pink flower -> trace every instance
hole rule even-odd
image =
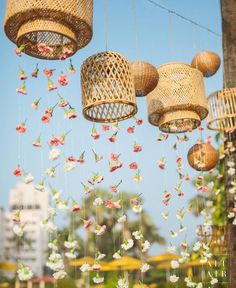
[[[41,99],[40,97],[39,99],[35,100],[31,105],[31,107],[35,110],[39,109],[38,108],[39,103]]]
[[[133,134],[135,129],[135,128],[133,125],[131,128],[131,126],[127,128],[127,132],[130,134]]]
[[[48,91],[52,91],[57,89],[57,86],[55,85],[54,84],[49,78],[48,80]]]
[[[84,228],[87,229],[91,227],[93,223],[93,220],[91,219],[87,219],[89,220],[84,220]]]
[[[176,163],[178,163],[182,162],[182,157],[178,156],[176,158]]]
[[[122,182],[122,179],[118,184],[114,185],[112,185],[110,186],[111,192],[116,193],[120,192],[119,191],[118,188]]]
[[[110,209],[120,209],[121,208],[121,204],[120,206],[119,201],[116,202],[112,200],[106,200],[105,202],[105,206]]]
[[[95,127],[96,126],[93,126],[91,134],[91,137],[95,140],[99,139],[100,137],[100,135],[97,131]]]
[[[103,235],[106,231],[106,225],[101,225],[103,226],[97,225],[95,230],[95,234],[99,236]]]
[[[18,177],[22,176],[22,169],[18,166],[14,169],[13,174],[14,176]]]
[[[133,170],[137,170],[138,168],[138,164],[135,162],[133,162],[129,164],[129,168]]]
[[[141,118],[137,118],[136,117],[135,122],[137,125],[142,125],[143,121]]]
[[[63,53],[60,57],[59,59],[62,60],[64,60],[69,57],[73,55],[73,50],[68,48],[63,48],[62,54]]]
[[[134,144],[133,148],[133,152],[141,152],[142,150],[142,146],[137,144]]]
[[[49,54],[53,53],[54,50],[52,50],[54,49],[48,46],[44,43],[39,43],[37,46],[39,52],[42,53],[47,53]]]
[[[76,71],[72,63],[72,61],[70,58],[69,72],[71,74],[75,74]]]
[[[25,73],[23,69],[20,69],[19,74],[19,79],[24,81],[25,80],[27,79],[27,75],[26,77]]]
[[[131,198],[130,200],[130,204],[133,206],[135,206],[139,205],[139,199],[137,198]]]
[[[160,169],[164,170],[165,168],[166,163],[164,159],[163,158],[158,161],[158,165]]]
[[[17,132],[23,134],[21,133],[25,133],[27,129],[26,128],[25,122],[22,123],[18,125],[17,124],[16,130]]]
[[[179,190],[177,195],[180,197],[184,196],[185,194],[183,191]]]
[[[190,178],[187,174],[185,177],[185,181],[188,181],[186,182],[190,181]]]
[[[77,117],[77,113],[75,109],[73,108],[71,108],[65,111],[65,117],[63,118],[68,119],[73,119]]]
[[[67,159],[67,161],[76,162],[78,162],[78,159],[72,156],[69,156]]]
[[[85,162],[84,158],[85,150],[80,156],[78,160],[79,163],[83,164]]]
[[[67,76],[63,73],[61,73],[58,78],[58,80],[57,78],[58,82],[61,86],[65,86],[69,84],[68,83],[69,81]]]
[[[97,264],[93,264],[92,269],[93,271],[97,271],[101,270],[101,265]]]
[[[120,154],[117,154],[111,153],[110,156],[111,161],[118,161],[118,160],[120,156]]]
[[[38,64],[37,64],[35,69],[34,70],[31,75],[33,78],[37,78],[38,77],[39,67],[38,69]]]
[[[66,100],[64,99],[61,97],[60,96],[59,107],[62,107],[63,108],[69,105],[69,102],[68,101],[64,101]]]
[[[40,142],[40,137],[39,137],[32,143],[34,147],[42,147],[41,140]]]
[[[124,165],[120,162],[118,160],[115,164],[111,163],[109,163],[109,171],[112,172],[113,172],[118,169],[122,167]]]
[[[81,207],[78,203],[74,201],[72,205],[72,210],[71,208],[72,212],[76,212],[80,211]]]
[[[25,82],[17,89],[16,88],[16,92],[20,94],[27,95],[26,87]]]
[[[45,114],[41,117],[41,121],[44,123],[49,123],[50,122],[50,118],[51,118],[49,114]]]
[[[102,131],[104,131],[105,132],[110,130],[110,126],[108,125],[102,125]]]
[[[111,142],[114,143],[117,139],[116,135],[117,137],[117,132],[115,133],[110,137],[107,139]]]
[[[50,146],[58,146],[59,144],[59,140],[55,137],[53,137],[50,141]]]
[[[25,48],[25,44],[22,44],[21,46],[14,49],[15,52],[17,56],[21,57],[22,56],[22,52],[23,52]]]
[[[50,78],[53,74],[53,71],[56,69],[44,69],[43,72],[46,77]]]

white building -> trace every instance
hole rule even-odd
[[[46,260],[47,253],[48,234],[40,225],[40,221],[48,217],[48,191],[40,192],[34,189],[33,184],[18,183],[15,188],[10,191],[9,207],[10,211],[5,214],[6,223],[5,226],[4,249],[5,259],[8,261],[22,263],[30,267],[36,276],[43,276],[43,270]],[[16,210],[21,210],[21,223],[25,223],[24,231],[24,235],[21,240],[15,236],[12,230],[14,223],[12,220],[12,216]]]
[[[5,221],[5,217],[4,210],[1,206],[0,209],[0,261],[1,263],[4,259],[4,243]]]

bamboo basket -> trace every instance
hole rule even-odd
[[[193,67],[201,71],[202,72],[204,77],[210,77],[214,75],[218,70],[221,64],[221,60],[219,56],[215,52],[209,51],[202,51],[198,53],[194,56],[194,57],[191,64],[192,66]]]
[[[236,129],[236,88],[228,88],[216,92],[211,94],[208,98],[209,108],[209,114],[207,120],[207,127],[211,130],[230,132]]]
[[[9,39],[19,47],[24,44],[25,46],[24,52],[31,56],[44,59],[59,59],[63,54],[63,50],[67,49],[71,51],[71,56],[78,50],[87,45],[90,41],[92,37],[93,0],[30,0],[7,0],[5,20],[4,26],[5,32]],[[53,49],[53,53],[41,52],[38,49],[38,44],[43,43]]]
[[[159,76],[159,82],[156,88],[152,92],[148,94],[147,99],[148,120],[153,126],[158,126],[160,130],[166,133],[182,133],[196,128],[200,125],[202,120],[208,115],[208,105],[205,93],[205,89],[204,85],[203,76],[201,72],[187,64],[179,62],[172,62],[159,66],[157,69]]]
[[[82,98],[83,114],[86,119],[95,122],[99,122],[103,123],[120,121],[131,117],[135,115],[137,111],[135,92],[133,80],[129,63],[120,53],[107,51],[96,54],[86,59],[81,68],[81,78]]]
[[[210,144],[204,143],[200,143],[202,144],[196,144],[192,147],[190,149],[187,156],[188,162],[191,167],[198,171],[208,171],[212,169],[217,165],[219,157],[218,151]]]
[[[137,97],[141,97],[145,96],[153,90],[154,90],[158,83],[159,77],[156,68],[152,65],[147,62],[141,61],[136,61],[130,63],[131,68],[134,79],[135,92]]]

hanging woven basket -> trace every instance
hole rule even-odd
[[[207,127],[211,130],[221,131],[228,132],[233,131],[236,127],[236,88],[227,88],[229,89],[224,89],[211,94],[208,98],[209,108],[209,114],[207,120]]]
[[[160,130],[166,133],[179,133],[189,131],[198,127],[203,119],[208,115],[208,105],[205,92],[203,77],[201,72],[185,63],[176,62],[172,62],[159,66],[157,69],[159,76],[159,81],[157,86],[147,97],[148,118],[150,123],[155,126],[158,126]]]
[[[188,152],[187,158],[190,166],[196,170],[199,171],[208,171],[212,169],[217,165],[219,157],[218,151],[210,144],[206,143],[203,143],[199,144],[195,144]]]
[[[87,45],[91,41],[92,35],[93,0],[30,0],[7,0],[6,13],[4,27],[6,35],[19,47],[24,46],[24,52],[31,56],[44,59],[60,59],[66,56],[72,56],[78,50]],[[40,49],[40,44],[42,47],[42,44],[46,45],[46,49]]]
[[[215,52],[209,51],[202,51],[198,53],[194,56],[194,57],[191,64],[192,66],[193,67],[201,71],[202,72],[204,77],[210,77],[214,75],[218,70],[221,64],[221,60],[219,56]]]
[[[146,62],[142,61],[136,61],[130,63],[131,68],[134,79],[135,92],[137,97],[140,97],[145,96],[153,90],[154,90],[158,83],[159,77],[156,68],[152,65]]]
[[[129,63],[122,55],[116,52],[111,52],[110,51],[96,54],[88,58],[83,64],[81,68],[81,76],[82,98],[83,114],[85,118],[91,121],[104,123],[107,122],[111,122],[120,121],[131,117],[135,115],[137,111],[135,92],[133,80]]]

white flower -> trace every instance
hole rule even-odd
[[[98,252],[98,256],[96,258],[97,261],[99,261],[105,258],[106,254],[105,254]]]
[[[57,232],[57,226],[52,222],[47,219],[48,220],[41,221],[40,223],[42,227],[46,229],[49,233],[53,233]]]
[[[169,253],[173,253],[172,254],[176,252],[176,247],[174,246],[169,246],[168,248],[167,246],[167,250]]]
[[[235,168],[229,168],[228,170],[228,174],[231,176],[235,175]]]
[[[132,239],[127,239],[127,241],[126,239],[122,245],[121,244],[122,249],[127,250],[128,250],[133,247],[134,243],[134,240]]]
[[[67,161],[65,165],[64,166],[64,170],[66,171],[70,171],[76,168],[76,163],[71,161]]]
[[[55,252],[56,251],[52,251],[52,252],[49,257],[47,263],[46,261],[46,266],[50,268],[52,270],[57,272],[63,270],[64,270],[64,263],[62,258],[60,254]]]
[[[33,182],[34,178],[30,173],[27,173],[24,178],[24,182],[25,184],[29,184],[29,183]]]
[[[132,234],[136,240],[141,240],[143,237],[142,233],[140,232],[142,231],[136,231],[132,233]]]
[[[33,273],[30,269],[30,268],[25,266],[22,264],[18,267],[20,267],[17,271],[18,277],[20,281],[30,281],[28,280],[32,279],[33,275]]]
[[[69,259],[75,259],[77,255],[77,253],[76,253],[72,250],[70,251],[65,253],[65,256]]]
[[[161,215],[164,220],[168,220],[169,216],[169,213],[161,213]]]
[[[117,222],[120,223],[125,223],[127,221],[127,217],[128,216],[124,215],[122,216],[119,218],[118,218]]]
[[[91,271],[91,268],[89,264],[85,263],[80,267],[80,269],[82,273],[86,272]]]
[[[33,187],[38,191],[43,192],[45,191],[45,186],[42,184],[38,184]]]
[[[229,190],[230,195],[231,194],[235,194],[236,192],[236,187],[231,187]]]
[[[202,264],[208,263],[207,262],[207,258],[205,258],[201,257],[200,262]]]
[[[65,212],[67,212],[71,209],[67,206],[67,202],[65,201],[60,200],[58,201],[57,202],[57,206],[58,210]]]
[[[197,241],[199,242],[196,242],[193,246],[193,251],[195,252],[199,251],[202,245],[201,242]]]
[[[118,251],[113,254],[113,258],[116,259],[121,259],[120,250]]]
[[[54,241],[49,243],[48,244],[48,248],[56,252],[58,251],[58,248],[55,242]]]
[[[172,269],[176,269],[179,268],[179,262],[174,260],[172,261],[171,262],[171,267]]]
[[[72,249],[76,248],[78,243],[77,242],[76,240],[72,241],[66,241],[64,242],[64,246],[68,249]]]
[[[140,205],[134,205],[132,208],[135,213],[137,213],[137,214],[142,212],[142,206]]]
[[[64,279],[67,274],[64,270],[60,270],[60,271],[54,273],[53,275],[54,279],[58,280],[63,279]]]
[[[227,166],[231,168],[235,166],[234,162],[232,161],[227,161]]]
[[[18,237],[22,237],[24,233],[23,228],[23,226],[21,225],[14,225],[13,227],[13,231]]]
[[[144,253],[148,251],[150,249],[151,245],[149,241],[147,240],[146,239],[142,245],[142,252]]]
[[[145,264],[144,263],[140,269],[141,273],[145,273],[146,272],[150,269],[150,265],[146,263]]]
[[[50,167],[52,168],[47,168],[45,173],[50,177],[53,178],[55,178],[56,173],[55,175],[55,173],[56,171],[54,167]]]
[[[218,283],[218,279],[217,278],[213,278],[210,283],[212,284],[210,285],[214,285]]]
[[[179,279],[180,278],[175,275],[171,275],[169,279],[170,279],[170,282],[174,283],[178,282]]]
[[[203,284],[201,282],[197,284],[196,288],[203,288]]]
[[[55,148],[53,149],[51,149],[49,153],[49,160],[57,160],[60,156],[60,150]]]
[[[49,207],[48,210],[49,215],[54,216],[56,215],[56,209],[53,207]]]
[[[95,275],[97,276],[93,277],[93,281],[95,284],[99,284],[104,282],[104,277],[99,277],[99,275]]]
[[[127,280],[125,279],[119,279],[117,284],[118,288],[129,288],[129,284]]]
[[[99,206],[103,205],[104,201],[103,203],[103,200],[99,197],[95,199],[93,203],[93,206],[97,207],[95,206]]]

